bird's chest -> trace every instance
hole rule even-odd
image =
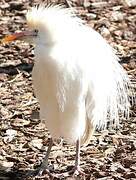
[[[78,137],[80,133],[82,134],[84,130],[84,124],[82,128],[81,124],[81,120],[79,119],[84,119],[85,113],[86,112],[82,112],[83,107],[82,100],[84,96],[84,89],[82,85],[82,80],[78,75],[77,71],[73,71],[72,68],[68,68],[68,65],[64,66],[58,62],[56,63],[51,61],[47,62],[43,62],[37,61],[33,69],[32,77],[33,77],[34,88],[36,96],[40,104],[40,116],[43,122],[45,121],[47,127],[54,138],[64,137],[65,138],[69,141],[73,141]],[[80,108],[80,104],[81,102],[81,106]]]
[[[46,64],[45,62],[40,61],[35,63],[33,70],[32,75],[34,87],[34,89],[36,96],[41,104],[46,102],[47,103],[52,100],[56,95],[57,81],[57,77],[58,71],[57,73],[57,68],[55,67],[51,64],[50,63]]]

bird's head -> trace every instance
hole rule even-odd
[[[10,42],[16,40],[22,40],[38,45],[52,45],[56,42],[62,42],[66,44],[72,39],[76,37],[76,34],[80,31],[79,27],[82,23],[82,22],[79,18],[75,16],[75,11],[72,10],[74,9],[68,8],[64,8],[63,6],[59,5],[51,5],[45,6],[45,4],[40,4],[39,6],[33,7],[27,12],[26,18],[28,26],[28,30],[22,32],[18,32],[13,34],[6,37],[2,40],[2,43],[5,43]]]
[[[57,32],[55,21],[55,17],[59,14],[59,6],[53,7],[45,7],[44,3],[40,5],[35,7],[33,7],[27,12],[26,17],[27,22],[28,26],[28,30],[20,32],[17,32],[10,35],[8,35],[4,38],[3,38],[1,42],[4,43],[5,43],[17,40],[22,40],[27,42],[30,43],[38,45],[39,44],[52,44],[55,40],[55,32]]]

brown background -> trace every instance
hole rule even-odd
[[[47,130],[45,132],[45,125],[41,124],[38,115],[39,106],[33,93],[33,88],[31,78],[31,73],[34,61],[33,47],[32,46],[22,42],[15,42],[5,45],[0,45],[0,179],[23,179],[23,175],[30,169],[39,164],[44,156],[48,143],[49,134]],[[115,180],[136,179],[136,107],[132,106],[130,113],[130,118],[127,120],[124,119],[119,131],[111,130],[113,131],[96,132],[92,140],[89,145],[81,150],[81,166],[86,173],[86,177],[81,176],[75,179],[83,179]],[[85,20],[92,27],[102,34],[103,37],[116,49],[122,65],[127,71],[133,83],[134,88],[136,88],[136,0],[126,0],[98,0],[84,1],[71,0],[67,1],[58,1],[60,2],[64,2],[67,7],[69,1],[69,4],[77,9],[80,17]],[[17,0],[19,1],[7,0],[0,0],[0,38],[4,37],[5,35],[18,30],[23,30],[27,27],[25,19],[25,15],[29,7],[40,1]],[[74,163],[75,153],[75,147],[68,145],[64,141],[64,146],[54,144],[51,154],[49,164],[55,169],[56,173],[66,172],[70,169]],[[63,179],[74,179],[67,176]],[[39,179],[48,179],[48,176],[44,177]]]

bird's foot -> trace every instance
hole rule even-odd
[[[41,176],[39,177],[44,176],[44,173],[50,177],[51,178],[57,177],[52,173],[51,173],[47,165],[47,167],[41,167],[41,166],[36,169],[37,170],[29,171],[26,176],[26,177],[30,177]]]
[[[72,168],[73,169],[69,171],[69,170],[66,172],[60,174],[56,174],[56,177],[60,179],[64,179],[70,176],[70,177],[73,176],[73,178],[79,175],[85,176],[86,175],[80,167],[81,166],[75,166]]]
[[[73,176],[81,175],[85,175],[85,174],[81,168],[79,167],[81,166],[74,166],[74,168],[68,172],[70,173],[68,174],[73,174]]]

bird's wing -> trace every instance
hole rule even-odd
[[[130,107],[129,100],[129,95],[131,91],[131,86],[130,81],[126,73],[119,63],[118,63],[115,55],[111,56],[109,60],[111,63],[107,66],[108,62],[107,61],[103,61],[103,65],[100,70],[97,74],[96,76],[95,72],[92,76],[96,78],[91,79],[90,77],[90,84],[93,84],[89,87],[86,100],[86,110],[87,116],[97,129],[98,128],[106,128],[108,124],[112,127],[114,123],[114,127],[118,127],[119,123],[120,115],[127,117],[129,113],[129,105]]]

